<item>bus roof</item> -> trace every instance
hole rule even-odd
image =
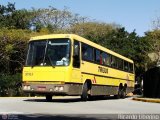
[[[70,38],[75,39],[79,41],[87,44],[91,46],[101,50],[108,53],[120,58],[121,58],[131,63],[133,63],[133,60],[132,60],[117,53],[102,46],[95,43],[80,36],[73,34],[51,34],[49,35],[45,35],[33,37],[31,37],[30,41],[39,40],[49,39],[58,38]]]

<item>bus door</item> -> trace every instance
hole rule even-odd
[[[74,40],[73,51],[73,62],[72,77],[72,82],[79,82],[77,83],[81,82],[81,77],[80,62],[80,42],[76,40]]]

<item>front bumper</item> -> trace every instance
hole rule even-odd
[[[23,83],[23,91],[27,93],[43,94],[59,95],[81,95],[82,87],[82,85],[80,84],[48,84],[32,83]]]

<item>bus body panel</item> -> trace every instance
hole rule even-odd
[[[81,69],[83,76],[83,80],[84,82],[87,78],[90,79],[91,79],[93,84],[106,85],[119,86],[120,83],[124,83],[123,84],[128,82],[129,83],[130,83],[128,87],[134,87],[134,75],[133,73],[129,73],[124,71],[117,70],[106,66],[103,66],[87,62],[83,61],[83,63],[81,67]],[[103,68],[103,70],[99,70],[101,69]]]
[[[87,81],[85,80],[90,80],[92,85],[91,92],[90,90],[91,95],[116,95],[119,88],[120,83],[124,84],[123,85],[127,84],[127,93],[132,92],[134,87],[134,83],[135,77],[134,72],[133,73],[122,70],[116,69],[109,66],[102,65],[98,63],[95,63],[91,61],[86,61],[82,59],[82,53],[80,52],[80,68],[74,68],[72,64],[73,64],[73,46],[74,40],[76,40],[80,42],[80,50],[81,52],[82,43],[85,43],[96,48],[97,49],[99,49],[133,64],[133,61],[125,57],[107,49],[88,40],[79,36],[71,34],[57,34],[55,35],[47,35],[34,37],[29,40],[32,41],[37,41],[46,39],[61,38],[69,38],[71,41],[71,50],[70,65],[66,67],[67,66],[47,66],[27,66],[23,68],[23,89],[25,92],[32,93],[56,95],[81,95],[82,93],[83,84]],[[133,71],[134,71],[134,67],[133,66]]]
[[[27,82],[32,81],[51,81],[49,82],[53,81],[57,81],[70,82],[70,74],[71,72],[69,68],[61,67],[51,68],[53,67],[32,67],[34,68],[30,67],[24,67],[23,72],[23,81],[29,81]]]

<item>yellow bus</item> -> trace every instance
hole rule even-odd
[[[134,73],[134,63],[132,60],[125,57],[108,49],[77,35],[73,34],[50,34],[52,35],[47,35],[32,37],[29,41],[27,56],[25,65],[23,69],[23,91],[28,93],[32,93],[39,94],[46,96],[47,101],[52,101],[52,96],[57,95],[69,95],[73,96],[75,95],[79,95],[83,101],[86,101],[93,96],[104,95],[102,96],[109,95],[113,95],[119,98],[125,98],[126,94],[133,91],[134,85],[135,74]]]

